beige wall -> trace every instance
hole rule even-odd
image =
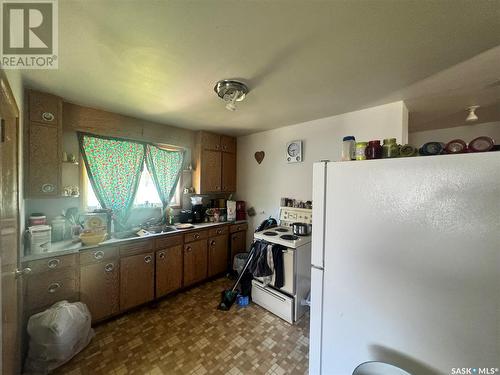
[[[427,142],[434,141],[446,143],[454,139],[462,139],[467,143],[479,136],[488,136],[493,138],[497,144],[500,143],[500,121],[492,122],[474,125],[468,125],[464,126],[431,130],[427,131],[415,132],[409,134],[409,143],[418,147]]]
[[[281,196],[304,200],[312,200],[312,163],[323,159],[340,160],[343,135],[354,135],[358,141],[396,137],[399,142],[406,142],[408,117],[406,108],[403,102],[396,102],[381,106],[298,124],[238,138],[237,173],[237,199],[247,200],[247,208],[253,206],[258,214],[250,220],[249,240],[255,227],[265,218],[271,215],[277,218]],[[304,163],[287,164],[285,157],[286,143],[292,140],[303,140],[304,154]],[[254,158],[255,151],[265,151],[265,157],[260,166]]]

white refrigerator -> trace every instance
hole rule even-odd
[[[358,364],[368,361],[379,361],[391,363],[414,375],[461,374],[464,369],[472,374],[500,374],[500,241],[500,152],[345,162],[322,162],[313,164],[313,209],[310,346],[309,374],[350,375]]]

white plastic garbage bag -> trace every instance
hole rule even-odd
[[[91,315],[86,305],[80,302],[74,303],[70,303],[66,301],[61,301],[56,303],[46,310],[30,317],[27,328],[30,340],[29,343],[29,351],[25,366],[25,372],[33,374],[45,374],[60,366],[69,360],[87,346],[94,335],[94,331],[91,327]]]

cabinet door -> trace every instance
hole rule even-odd
[[[201,132],[201,145],[202,149],[207,150],[212,150],[219,151],[221,148],[221,138],[219,135],[211,133],[205,132]]]
[[[224,152],[232,153],[236,153],[236,139],[233,137],[225,136],[221,136],[221,150]]]
[[[51,126],[30,122],[29,127],[29,136],[28,173],[28,194],[31,196],[60,196],[61,170],[60,139],[59,127]]]
[[[228,260],[228,237],[229,236],[225,235],[214,237],[209,239],[209,252],[208,275],[210,277],[222,273],[227,270]]]
[[[182,287],[182,276],[183,262],[182,245],[162,249],[156,252],[156,298],[161,297]]]
[[[188,286],[197,282],[204,280],[207,276],[207,265],[208,261],[207,246],[207,240],[200,240],[202,241],[197,241],[184,245],[184,286]]]
[[[85,303],[90,310],[93,322],[101,320],[119,312],[120,295],[119,286],[119,263],[117,259],[113,259],[108,261],[87,265],[80,268],[80,300]]]
[[[228,192],[232,192],[236,191],[236,154],[234,154],[223,152],[222,155],[222,191]]]
[[[231,264],[232,264],[234,256],[239,253],[247,251],[246,246],[246,231],[239,231],[241,232],[236,232],[231,234],[231,244],[230,242],[231,250],[231,255],[230,260]]]
[[[213,192],[217,192],[221,191],[221,171],[222,159],[221,152],[217,151],[208,151],[204,150],[206,151],[202,151],[201,166],[201,190],[203,190],[198,193]]]
[[[29,120],[39,122],[56,125],[60,121],[59,116],[59,107],[61,100],[57,97],[49,94],[37,92],[29,89]]]
[[[122,311],[150,301],[154,299],[154,254],[152,252],[121,258],[120,263],[120,310]]]

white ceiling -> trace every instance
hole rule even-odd
[[[237,135],[255,132],[342,113],[396,100],[422,98],[427,94],[418,83],[430,77],[440,77],[440,73],[500,44],[500,1],[421,0],[333,1],[273,1],[181,0],[177,1],[69,0],[59,2],[59,71],[22,71],[27,86],[58,94],[69,101],[171,125],[195,129],[211,129]],[[247,82],[251,91],[236,112],[228,112],[213,91],[214,82],[224,78],[236,78]],[[500,76],[500,63],[489,74]],[[417,104],[418,112],[425,113],[425,105]]]

